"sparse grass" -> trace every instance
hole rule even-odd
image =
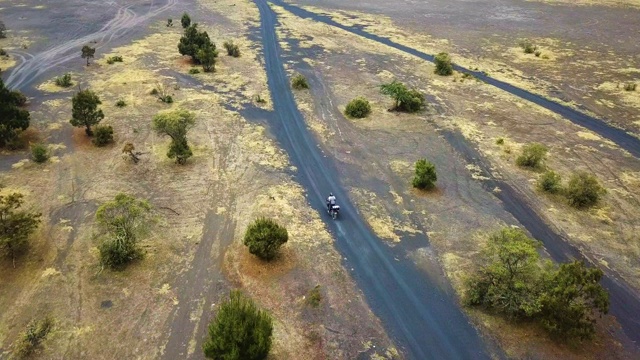
[[[54,319],[48,316],[38,321],[31,321],[28,325],[24,333],[23,332],[15,347],[15,358],[20,359],[24,359],[30,357],[35,352],[45,339],[52,329],[54,325]]]
[[[368,100],[362,97],[358,97],[350,101],[347,105],[345,109],[345,113],[348,117],[355,118],[364,118],[368,116],[371,112],[371,106]]]
[[[309,88],[309,84],[304,76],[300,74],[296,74],[292,79],[291,82],[292,88],[297,89],[295,90],[307,89]]]
[[[308,295],[306,299],[306,303],[310,306],[314,308],[318,308],[322,300],[322,295],[320,291],[320,285],[316,285],[312,290],[310,290]]]
[[[66,88],[72,86],[73,84],[71,80],[71,74],[67,73],[62,76],[55,79],[55,84],[58,86]]]
[[[127,106],[126,102],[123,100],[121,99],[116,102],[116,107],[122,108]]]
[[[637,84],[633,83],[626,83],[624,89],[626,91],[635,91],[637,86]]]
[[[36,143],[31,146],[31,156],[34,162],[38,163],[42,163],[46,162],[49,158],[49,152],[47,146],[41,143]]]
[[[107,64],[114,64],[116,62],[123,62],[123,60],[122,56],[116,55],[114,56],[112,56],[107,59]]]
[[[195,75],[193,74],[199,74],[201,72],[199,68],[192,68],[189,70],[189,74]]]
[[[158,89],[157,88],[153,88],[150,93],[150,95],[158,95],[159,93]]]

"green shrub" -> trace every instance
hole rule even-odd
[[[361,97],[359,97],[354,99],[348,103],[345,109],[345,114],[350,117],[355,118],[364,118],[368,116],[371,112],[371,107],[369,101]]]
[[[533,45],[529,40],[525,40],[521,42],[520,45],[523,50],[525,54],[534,54],[537,49],[537,46]]]
[[[198,74],[200,73],[200,69],[196,68],[192,68],[189,70],[189,74]]]
[[[39,321],[31,321],[27,326],[26,330],[22,334],[15,347],[15,354],[17,359],[24,359],[30,357],[45,339],[54,326],[54,320],[50,317],[46,317]]]
[[[224,47],[227,51],[227,53],[229,56],[238,57],[240,56],[240,51],[238,45],[234,44],[233,41],[228,41],[223,44]]]
[[[544,145],[537,143],[532,143],[524,146],[521,154],[516,160],[516,165],[523,167],[527,167],[536,169],[541,168],[546,157],[548,150]]]
[[[161,102],[169,104],[173,103],[173,99],[171,95],[162,95],[164,96],[160,96],[159,99]]]
[[[123,100],[121,99],[117,101],[116,104],[117,107],[122,108],[127,106],[126,102]]]
[[[46,162],[49,158],[49,153],[48,149],[44,144],[38,143],[31,146],[31,150],[33,162],[40,163]]]
[[[627,83],[624,88],[626,92],[627,91],[635,91],[637,86],[637,84],[633,83]]]
[[[442,52],[435,56],[434,61],[436,66],[435,71],[436,74],[444,76],[448,76],[453,74],[453,66],[450,57],[448,53]]]
[[[309,89],[309,84],[304,76],[300,74],[297,74],[292,78],[291,83],[292,87],[297,90],[305,89]]]
[[[306,303],[310,306],[314,308],[318,308],[320,304],[322,299],[322,295],[320,291],[320,285],[316,285],[309,293],[306,299]]]
[[[263,218],[259,218],[249,225],[244,236],[244,245],[248,247],[250,253],[259,257],[264,260],[270,260],[274,258],[282,245],[288,241],[288,234],[287,230],[272,219]]]
[[[0,48],[0,56],[8,56],[8,53],[2,48]]]
[[[503,145],[504,143],[504,138],[501,137],[497,139],[496,142],[497,145]]]
[[[262,360],[267,358],[272,344],[273,323],[270,315],[264,311],[259,309],[252,300],[244,296],[238,291],[232,291],[229,300],[220,304],[216,317],[208,326],[208,337],[202,347],[206,358],[220,360]]]
[[[157,88],[153,88],[150,93],[152,95],[158,95],[159,93],[159,92]]]
[[[73,84],[71,80],[71,75],[68,73],[67,73],[62,76],[55,79],[55,84],[58,86],[67,88],[68,87],[72,86]]]
[[[437,180],[435,165],[425,159],[421,159],[416,162],[415,167],[415,175],[413,179],[412,183],[414,187],[423,190],[429,190],[434,188]]]
[[[538,181],[538,188],[542,191],[551,193],[553,194],[562,192],[561,176],[553,171],[547,171],[542,175]]]
[[[100,147],[105,146],[113,142],[113,130],[112,126],[108,125],[97,125],[94,130],[94,136],[93,140],[94,145]]]
[[[185,12],[184,12],[181,18],[181,24],[184,29],[188,28],[191,24],[191,19],[189,15]]]
[[[606,192],[599,182],[596,177],[585,172],[577,172],[571,177],[565,190],[565,196],[566,196],[570,206],[577,208],[583,208],[595,205]]]
[[[173,27],[173,20],[171,18],[167,19],[167,21],[166,26],[169,27]]]
[[[397,81],[394,81],[390,83],[381,85],[380,89],[382,94],[391,96],[395,100],[393,110],[408,112],[416,112],[421,110],[424,105],[424,95],[415,89],[409,89],[403,84]]]
[[[116,55],[114,56],[112,56],[107,59],[107,63],[110,64],[114,64],[116,62],[123,62],[123,60],[122,56]]]

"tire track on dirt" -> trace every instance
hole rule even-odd
[[[334,175],[336,171],[332,163],[321,154],[315,139],[308,129],[305,120],[296,105],[280,56],[280,50],[275,32],[276,16],[265,0],[255,0],[261,15],[261,30],[268,84],[273,98],[275,112],[269,121],[270,128],[298,170],[297,179],[307,190],[307,198],[313,208],[317,210],[327,219],[324,203],[324,196],[331,191],[339,198],[343,211],[338,221],[327,221],[337,240],[336,246],[346,258],[355,278],[374,312],[384,323],[387,331],[399,344],[408,358],[417,359],[437,358],[442,359],[472,358],[476,359],[489,358],[486,348],[479,335],[459,308],[454,298],[442,291],[408,259],[397,259],[389,247],[373,234],[349,199],[346,192]]]
[[[165,4],[153,9],[156,2],[151,0],[148,13],[137,15],[131,8],[137,4],[131,4],[119,7],[114,18],[109,21],[98,31],[55,46],[37,54],[32,55],[27,53],[19,56],[22,62],[9,71],[5,82],[6,86],[16,90],[20,90],[31,84],[42,74],[55,67],[77,58],[81,47],[93,41],[98,41],[97,49],[107,45],[115,39],[121,37],[142,23],[168,10],[176,5],[179,0],[166,0]]]

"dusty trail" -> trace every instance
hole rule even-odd
[[[590,130],[613,142],[636,157],[640,158],[640,139],[626,132],[622,129],[612,126],[602,120],[594,118],[579,111],[512,85],[493,78],[480,71],[473,71],[454,64],[454,70],[470,74],[490,85],[494,86],[511,94],[545,108],[564,117],[574,123]],[[394,42],[387,38],[370,33],[357,26],[347,26],[333,21],[330,17],[318,14],[284,2],[280,0],[272,0],[271,2],[280,6],[295,15],[307,19],[311,19],[332,26],[336,27],[367,39],[372,40],[428,61],[433,62],[434,56]]]
[[[417,269],[411,260],[396,258],[389,247],[376,237],[358,214],[356,207],[348,200],[347,194],[335,176],[334,165],[319,152],[316,140],[307,128],[303,117],[296,106],[282,62],[275,32],[276,16],[265,0],[255,0],[261,14],[261,30],[268,81],[276,111],[270,119],[270,127],[298,170],[297,179],[308,190],[308,199],[314,208],[327,218],[328,225],[337,238],[337,246],[353,269],[355,278],[375,313],[383,320],[390,335],[399,342],[407,358],[418,359],[436,358],[440,359],[489,358],[487,350],[479,335],[458,307],[454,298],[440,289],[431,279]],[[324,198],[331,190],[337,196],[343,209],[342,217],[337,221],[331,221],[325,211]]]
[[[80,49],[93,41],[97,41],[96,48],[102,48],[114,40],[126,34],[134,28],[144,22],[175,6],[178,0],[167,0],[162,4],[155,0],[151,0],[148,10],[145,14],[137,14],[131,9],[135,4],[131,4],[119,7],[115,17],[106,23],[102,28],[95,32],[50,48],[37,54],[30,54],[26,52],[18,52],[14,54],[21,62],[9,71],[5,83],[7,87],[17,90],[21,90],[30,85],[41,75],[53,68],[79,57]]]

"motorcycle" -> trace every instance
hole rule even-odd
[[[338,216],[340,211],[340,206],[336,205],[332,205],[331,207],[332,208],[328,210],[329,215],[335,220]]]

